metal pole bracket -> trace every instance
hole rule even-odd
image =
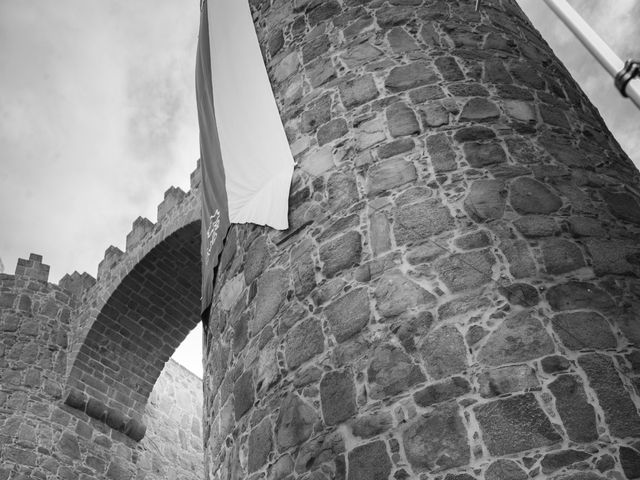
[[[640,77],[640,61],[634,60],[626,60],[624,66],[615,76],[615,80],[614,82],[617,89],[619,90],[623,97],[628,97],[626,90],[627,85],[632,79],[636,77]]]

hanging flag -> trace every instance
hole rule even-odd
[[[202,265],[203,269],[202,302],[203,311],[210,305],[213,291],[213,275],[230,223],[253,223],[279,229],[288,229],[288,199],[294,163],[261,55],[247,1],[205,0],[202,2],[196,66],[196,93],[199,119],[202,183]]]

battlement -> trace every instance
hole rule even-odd
[[[15,271],[15,276],[20,276],[27,277],[31,279],[44,282],[48,281],[50,266],[42,263],[43,258],[42,255],[31,253],[29,259],[18,259]]]

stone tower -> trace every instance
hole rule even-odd
[[[640,478],[640,397],[640,279],[640,176],[606,128],[600,116],[513,0],[484,0],[479,14],[470,0],[251,0],[256,29],[279,108],[297,164],[290,200],[290,230],[282,232],[246,225],[233,226],[219,265],[214,303],[206,326],[205,419],[205,469],[209,479],[442,479],[447,480],[553,478],[563,479]]]

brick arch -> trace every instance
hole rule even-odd
[[[72,348],[67,367],[66,405],[79,409],[137,440],[144,436],[145,428],[138,419],[142,417],[149,396],[165,364],[184,339],[200,320],[200,292],[201,272],[200,249],[200,209],[197,195],[191,192],[155,225],[145,219],[136,219],[133,230],[127,237],[127,249],[126,254],[111,246],[99,268],[98,283],[84,296],[74,319],[75,330],[72,335]]]

